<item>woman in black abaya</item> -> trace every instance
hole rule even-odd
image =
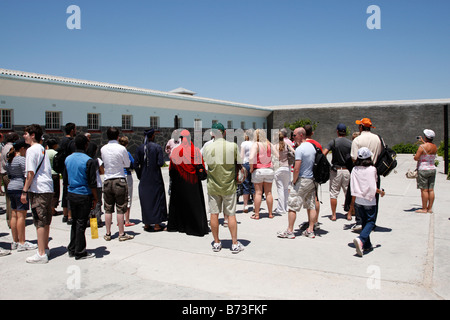
[[[164,164],[162,147],[154,142],[155,129],[151,129],[145,132],[146,137],[143,144],[137,148],[135,155],[135,169],[137,177],[140,181],[139,186],[139,194],[142,216],[145,231],[160,231],[165,230],[161,223],[167,220],[167,208],[164,184],[161,168]]]
[[[194,146],[190,139],[190,132],[184,129],[180,134],[182,141],[180,145],[173,150],[171,154],[169,172],[172,182],[169,209],[168,231],[178,231],[189,235],[201,237],[209,233],[209,230],[204,197],[202,183],[197,174],[196,169],[196,165],[200,164],[204,166],[203,158],[199,149]]]

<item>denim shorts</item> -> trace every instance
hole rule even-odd
[[[29,209],[28,194],[27,197],[27,203],[23,204],[20,199],[21,198],[22,190],[7,190],[7,192],[10,198],[11,205],[11,209],[13,210],[24,211],[28,211]]]

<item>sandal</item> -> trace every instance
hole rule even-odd
[[[259,220],[259,214],[253,214],[253,216],[252,214],[250,218],[255,220]]]

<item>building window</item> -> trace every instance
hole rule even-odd
[[[1,129],[5,129],[10,130],[12,129],[12,110],[6,109],[1,109],[1,120],[0,118],[1,124]]]
[[[232,129],[233,127],[233,122],[230,120],[228,120],[227,123],[227,129]]]
[[[159,129],[159,117],[152,117],[154,116],[150,117],[150,127],[154,129]]]
[[[252,125],[253,129],[257,130],[256,129],[256,122],[253,122]]]
[[[194,130],[197,131],[202,131],[202,120],[200,119],[195,119],[194,122]]]
[[[245,130],[245,121],[241,121],[241,129]]]
[[[178,128],[183,128],[183,123],[182,118],[178,117]]]
[[[61,112],[47,111],[45,113],[45,129],[48,130],[61,130]]]
[[[132,115],[122,115],[122,130],[132,130]]]
[[[90,130],[100,130],[100,114],[94,113],[89,113],[87,116],[87,129]]]

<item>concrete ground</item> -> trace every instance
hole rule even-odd
[[[87,229],[88,249],[96,254],[95,259],[77,261],[67,255],[66,247],[69,241],[70,226],[62,222],[62,216],[55,216],[51,226],[50,261],[44,265],[29,265],[24,260],[35,252],[15,252],[0,258],[1,299],[40,299],[61,300],[65,299],[100,300],[147,299],[158,300],[277,300],[330,299],[336,300],[373,299],[401,300],[406,299],[422,299],[437,300],[450,298],[450,237],[447,231],[450,225],[450,184],[443,172],[442,158],[438,168],[434,214],[421,214],[413,212],[421,206],[420,192],[416,188],[415,180],[405,179],[405,172],[416,165],[411,155],[399,155],[397,171],[381,181],[387,195],[381,199],[377,227],[370,237],[375,249],[363,257],[356,256],[353,240],[357,234],[352,231],[342,209],[343,195],[338,198],[338,221],[331,222],[328,184],[322,186],[319,194],[323,201],[319,215],[320,229],[315,240],[299,236],[294,239],[279,239],[276,234],[287,227],[287,215],[279,215],[272,219],[267,218],[266,201],[262,203],[263,209],[260,220],[251,220],[249,214],[242,213],[242,204],[238,204],[238,238],[246,249],[238,254],[230,253],[231,242],[228,229],[220,226],[220,234],[224,247],[219,253],[211,251],[212,234],[202,237],[194,237],[179,233],[151,233],[143,230],[137,189],[139,183],[135,176],[133,203],[130,217],[137,225],[126,229],[135,239],[120,243],[117,238],[107,243],[103,238],[105,227],[99,229],[100,239],[90,239],[90,229]],[[12,239],[3,214],[0,218],[0,247],[9,248]],[[36,243],[36,232],[29,215],[26,229],[27,239]],[[297,216],[296,226],[307,221],[304,208]],[[168,170],[164,167],[163,174],[168,189]],[[0,197],[0,206],[5,207],[4,197]],[[113,234],[119,232],[114,221]],[[275,185],[273,197],[277,198]]]

